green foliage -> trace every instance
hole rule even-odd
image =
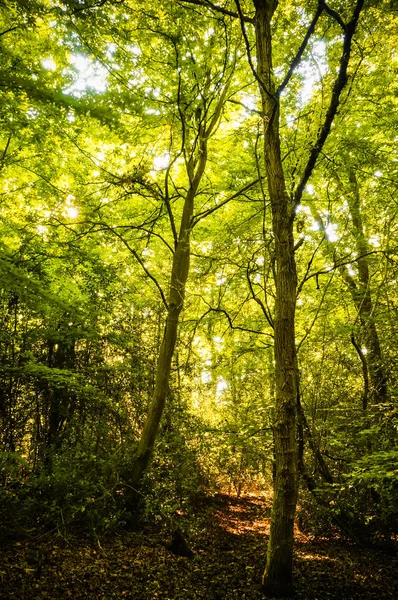
[[[275,247],[269,201],[264,180],[260,104],[238,21],[204,7],[168,2],[146,7],[134,1],[93,3],[2,0],[1,4],[0,213],[0,478],[0,518],[5,536],[53,529],[63,535],[80,530],[102,535],[139,517],[170,521],[176,510],[188,510],[198,491],[226,488],[238,493],[254,484],[271,485],[273,457],[272,424],[275,379],[273,353]],[[331,517],[344,507],[362,523],[372,525],[375,535],[396,531],[397,455],[397,260],[395,131],[397,126],[396,63],[396,18],[390,2],[368,2],[361,19],[346,88],[339,113],[296,215],[295,238],[299,288],[295,321],[302,403],[312,437],[305,436],[304,461],[327,506],[321,508],[303,491],[302,514],[318,533],[325,532]],[[192,226],[192,258],[165,416],[137,515],[128,506],[128,477],[152,394],[164,320],[175,235],[190,181],[187,165],[209,123],[226,79],[230,85],[217,130],[208,141],[208,164],[198,191]],[[328,15],[323,15],[295,73],[281,98],[281,146],[289,193],[298,183],[326,112],[341,49],[341,27]],[[273,20],[275,80],[282,81],[310,22],[315,4],[288,2],[280,3]],[[389,396],[378,404],[371,389],[367,414],[363,412],[364,370],[351,336],[365,352],[369,378],[374,364],[387,374]],[[324,457],[335,483],[325,485],[313,448]],[[362,232],[351,210],[354,194],[352,171],[356,177]],[[381,353],[376,359],[368,344],[372,327]],[[334,3],[345,19],[350,8],[345,2]],[[248,23],[249,44],[254,34]]]
[[[350,465],[350,469],[345,475],[343,494],[347,494],[346,490],[351,490],[351,504],[357,512],[360,517],[370,528],[375,535],[381,535],[389,539],[392,534],[398,533],[398,509],[396,503],[398,488],[398,452],[394,449],[387,451],[382,451],[366,454]]]
[[[353,481],[359,482],[369,480],[374,480],[372,481],[391,479],[398,480],[398,451],[394,449],[393,450],[376,452],[362,456],[355,463],[351,465],[351,473],[346,475]]]
[[[107,454],[103,452],[98,456],[88,450],[77,449],[70,451],[64,451],[62,455],[53,459],[51,473],[40,472],[23,478],[8,466],[2,468],[2,475],[7,479],[7,483],[2,489],[2,496],[0,500],[0,528],[4,537],[22,537],[35,538],[42,535],[53,534],[66,538],[70,535],[87,535],[95,537],[102,537],[115,532],[125,525],[125,510],[122,500],[122,483],[121,479],[125,461],[119,454]],[[26,467],[26,461],[18,460]]]

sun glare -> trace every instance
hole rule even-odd
[[[72,54],[70,57],[70,62],[76,74],[75,79],[71,86],[63,90],[65,94],[71,94],[79,97],[83,95],[86,91],[90,89],[96,92],[105,92],[107,88],[107,81],[108,71],[98,61],[92,61],[89,57],[82,54]]]
[[[327,46],[323,40],[319,40],[312,45],[310,57],[303,61],[297,71],[301,76],[303,80],[303,85],[300,96],[300,103],[303,105],[309,101],[316,85],[320,82],[322,78],[329,70],[326,54]]]
[[[68,206],[65,211],[67,216],[72,219],[78,218],[77,217],[79,212],[77,208],[72,206]]]
[[[327,238],[330,242],[336,242],[338,239],[337,231],[338,227],[337,224],[329,223],[325,229],[325,233]]]
[[[54,71],[56,70],[56,64],[52,58],[50,56],[49,58],[43,59],[42,62],[43,68],[47,70]]]
[[[153,163],[153,167],[155,171],[159,171],[164,170],[169,166],[170,160],[170,154],[167,152],[155,157]]]

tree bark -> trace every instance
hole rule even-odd
[[[348,80],[347,70],[350,60],[352,41],[365,0],[356,0],[351,20],[345,25],[337,13],[332,13],[344,30],[343,47],[337,76],[333,85],[329,106],[299,183],[291,199],[287,193],[281,157],[279,125],[279,103],[281,92],[287,84],[305,49],[307,43],[323,10],[330,15],[331,11],[322,0],[318,1],[318,7],[302,44],[282,84],[277,90],[273,80],[271,20],[278,4],[278,0],[254,0],[257,72],[251,59],[249,42],[245,31],[240,3],[236,0],[251,69],[259,85],[262,103],[262,114],[264,125],[264,155],[272,217],[272,226],[275,243],[275,308],[274,331],[275,379],[275,415],[274,430],[276,469],[270,536],[267,555],[267,564],[263,579],[264,592],[273,596],[287,596],[293,593],[292,570],[293,544],[293,529],[297,498],[298,478],[298,462],[296,436],[297,374],[295,340],[295,316],[297,281],[293,235],[295,209],[300,203],[303,192],[331,130],[333,121],[339,107],[341,94]]]
[[[280,151],[279,120],[279,101],[272,78],[272,41],[270,24],[277,2],[264,0],[254,0],[256,11],[255,21],[257,60],[264,125],[264,150],[268,189],[271,204],[273,232],[275,237],[276,272],[275,277],[276,292],[275,299],[274,341],[275,370],[275,409],[274,432],[276,467],[270,536],[268,544],[266,569],[263,578],[264,591],[271,596],[287,596],[293,593],[292,568],[293,546],[293,529],[297,498],[298,474],[296,432],[297,381],[295,351],[295,314],[297,282],[293,235],[294,206],[287,193]]]

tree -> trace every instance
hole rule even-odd
[[[341,93],[347,81],[347,72],[351,51],[352,41],[363,5],[363,0],[357,2],[350,20],[346,25],[334,12],[344,32],[343,50],[338,75],[333,87],[328,111],[312,149],[298,185],[289,198],[282,161],[279,126],[280,112],[280,98],[304,52],[309,39],[321,14],[325,9],[325,3],[320,1],[302,44],[282,83],[276,87],[273,71],[273,39],[271,22],[278,4],[275,0],[254,0],[257,72],[251,62],[252,70],[259,84],[262,104],[262,116],[264,123],[264,155],[272,217],[272,225],[275,241],[276,272],[275,277],[275,317],[274,322],[275,350],[275,397],[276,411],[274,429],[276,468],[270,539],[268,544],[267,565],[264,577],[264,588],[268,594],[280,596],[292,594],[293,527],[296,506],[298,481],[296,434],[297,376],[295,340],[295,315],[297,280],[293,231],[295,212],[300,203],[303,192],[329,134],[333,120],[339,106]],[[237,3],[238,11],[242,14],[239,3]],[[244,21],[241,15],[241,22],[244,29]],[[248,54],[251,49],[247,41]]]
[[[174,224],[174,218],[169,204],[170,219],[173,230],[175,247],[173,255],[169,288],[166,323],[158,360],[154,393],[149,412],[139,444],[131,478],[132,485],[136,487],[145,472],[152,452],[167,396],[171,365],[175,347],[180,314],[183,308],[186,284],[189,272],[190,254],[190,238],[194,220],[194,202],[206,167],[208,152],[208,141],[218,126],[228,90],[230,77],[228,73],[220,93],[210,91],[210,82],[213,76],[209,70],[206,74],[206,80],[199,88],[200,100],[196,107],[194,116],[188,114],[181,104],[181,97],[177,98],[181,118],[182,136],[182,151],[184,155],[188,181],[188,188],[184,201],[178,236]],[[189,141],[186,123],[188,118],[196,124],[193,135],[193,140]],[[179,68],[178,57],[175,68]],[[209,107],[215,103],[214,109]],[[220,81],[216,85],[222,85]],[[169,202],[166,196],[165,201]]]

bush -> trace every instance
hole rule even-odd
[[[62,536],[72,534],[102,536],[124,525],[124,508],[120,498],[121,493],[120,472],[123,464],[116,455],[102,458],[80,451],[69,457],[67,452],[61,457],[54,457],[51,473],[40,472],[23,478],[11,480],[9,473],[7,485],[3,487],[0,493],[0,532],[5,539],[35,535],[46,532],[54,532]]]

